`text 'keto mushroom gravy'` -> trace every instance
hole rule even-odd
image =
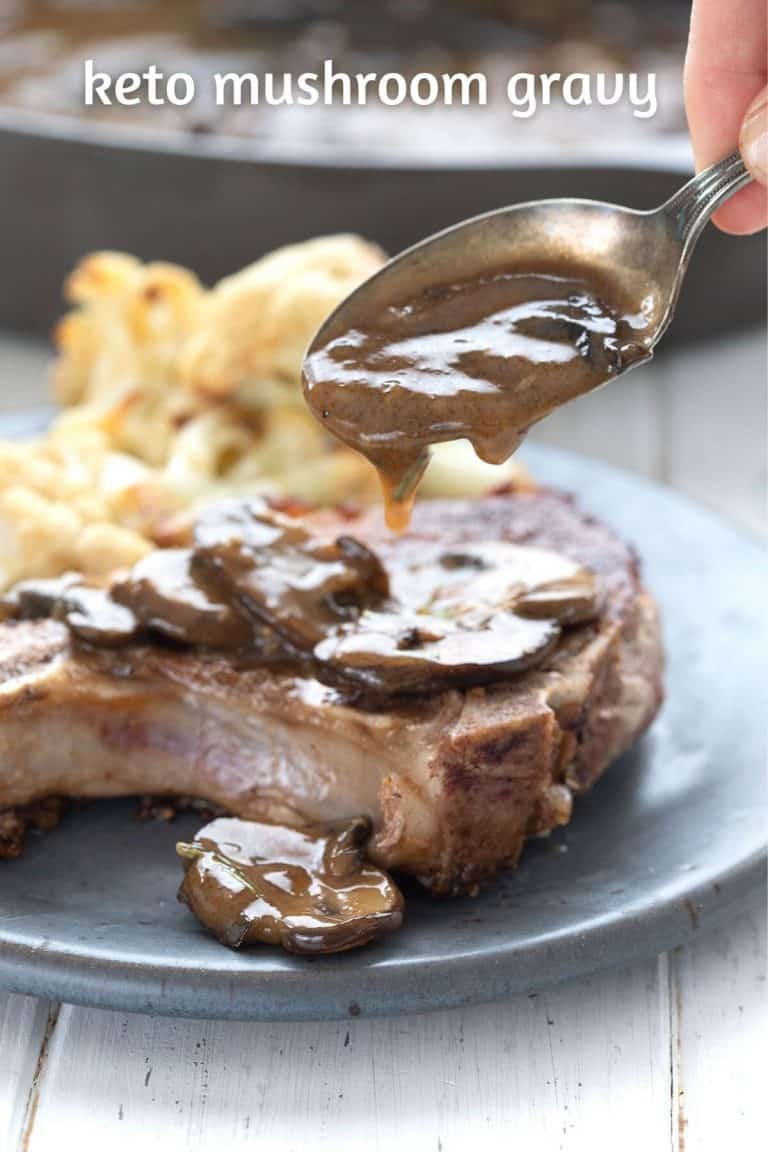
[[[388,525],[397,532],[407,528],[416,487],[428,463],[430,444],[467,438],[483,461],[499,465],[513,453],[530,427],[562,404],[592,390],[650,355],[651,295],[638,308],[634,292],[632,304],[617,283],[566,267],[543,271],[505,271],[456,283],[434,285],[409,300],[355,315],[355,325],[338,332],[339,325],[331,323],[327,338],[312,346],[304,367],[304,395],[315,416],[337,437],[366,456],[378,470],[384,493]]]

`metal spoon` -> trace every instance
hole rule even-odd
[[[654,347],[672,319],[681,284],[696,242],[715,209],[752,179],[738,152],[733,153],[698,174],[660,207],[645,212],[603,202],[571,198],[532,201],[499,209],[460,223],[430,237],[401,253],[356,289],[328,318],[312,341],[308,355],[341,332],[354,326],[356,316],[406,300],[435,284],[463,281],[503,267],[536,267],[550,262],[569,263],[620,276],[633,301],[655,320],[647,346]]]

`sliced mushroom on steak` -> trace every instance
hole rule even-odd
[[[334,629],[314,648],[318,677],[324,679],[328,671],[341,682],[345,678],[380,696],[409,695],[505,680],[543,662],[556,646],[562,627],[594,619],[599,612],[600,583],[592,572],[552,551],[500,542],[482,542],[460,553],[439,552],[430,558],[429,547],[409,571],[399,572],[392,588],[398,596],[376,611],[366,610],[355,619]]]
[[[14,587],[4,600],[8,614],[19,619],[32,619],[51,618],[65,622],[75,636],[88,643],[109,648],[134,642],[140,634],[140,623],[131,611],[113,600],[108,590],[102,587],[86,585],[80,575],[68,573],[59,578],[24,581]]]
[[[556,646],[561,630],[555,621],[528,620],[510,613],[500,612],[480,620],[469,621],[394,610],[390,612],[366,612],[353,624],[341,627],[314,649],[320,679],[326,669],[359,684],[369,691],[389,696],[427,694],[455,686],[464,687],[507,679],[541,662]]]
[[[232,502],[205,511],[195,528],[193,572],[227,599],[238,603],[250,614],[273,629],[292,647],[306,653],[323,637],[326,627],[357,613],[364,605],[376,603],[388,594],[388,578],[377,557],[362,543],[343,535],[335,539],[317,538],[300,520],[281,515],[263,505]]]
[[[187,549],[163,549],[151,553],[138,562],[131,570],[112,584],[111,595],[116,602],[130,609],[144,626],[181,643],[226,649],[242,648],[251,640],[253,630],[247,618],[230,605],[215,598],[201,583],[193,578],[191,570],[192,552]]]

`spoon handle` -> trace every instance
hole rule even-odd
[[[662,206],[662,210],[673,219],[679,240],[686,250],[690,250],[713,213],[723,202],[751,181],[752,177],[744,164],[739,152],[735,151],[717,163],[701,171]]]

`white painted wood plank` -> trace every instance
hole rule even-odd
[[[765,1081],[768,1052],[768,998],[766,994],[766,916],[764,907],[706,935],[691,946],[671,955],[671,966],[677,1037],[675,1065],[679,1152],[721,1152],[725,1149],[752,1150],[765,1146]]]
[[[531,432],[530,441],[548,444],[582,453],[604,461],[617,467],[625,468],[653,478],[660,476],[660,407],[657,399],[655,367],[651,364],[593,393],[579,399],[554,412]]]
[[[48,371],[52,356],[51,349],[42,341],[34,340],[0,331],[0,410],[16,410],[49,402]]]
[[[529,998],[477,1009],[406,1018],[306,1024],[254,1025],[161,1020],[64,1007],[53,1040],[27,1152],[57,1152],[67,1147],[184,1152],[225,1147],[232,1152],[255,1145],[262,1152],[303,1148],[345,1150],[436,1149],[461,1152],[480,1140],[484,1150],[517,1148],[592,1152],[603,1147],[604,1134],[620,1132],[623,1152],[668,1149],[670,1088],[667,987],[653,961]]]
[[[9,1152],[16,1148],[20,1137],[27,1107],[31,1100],[39,1058],[45,1037],[49,1013],[48,1003],[26,997],[0,992],[0,1149]]]
[[[768,348],[764,331],[718,342],[658,362],[664,374],[659,391],[662,413],[664,480],[753,531],[766,532],[766,420],[768,416]]]
[[[765,334],[757,331],[699,347],[668,351],[662,346],[656,359],[620,380],[555,412],[532,431],[530,439],[580,452],[668,483],[753,531],[766,532],[766,420],[768,416],[767,357]]]

